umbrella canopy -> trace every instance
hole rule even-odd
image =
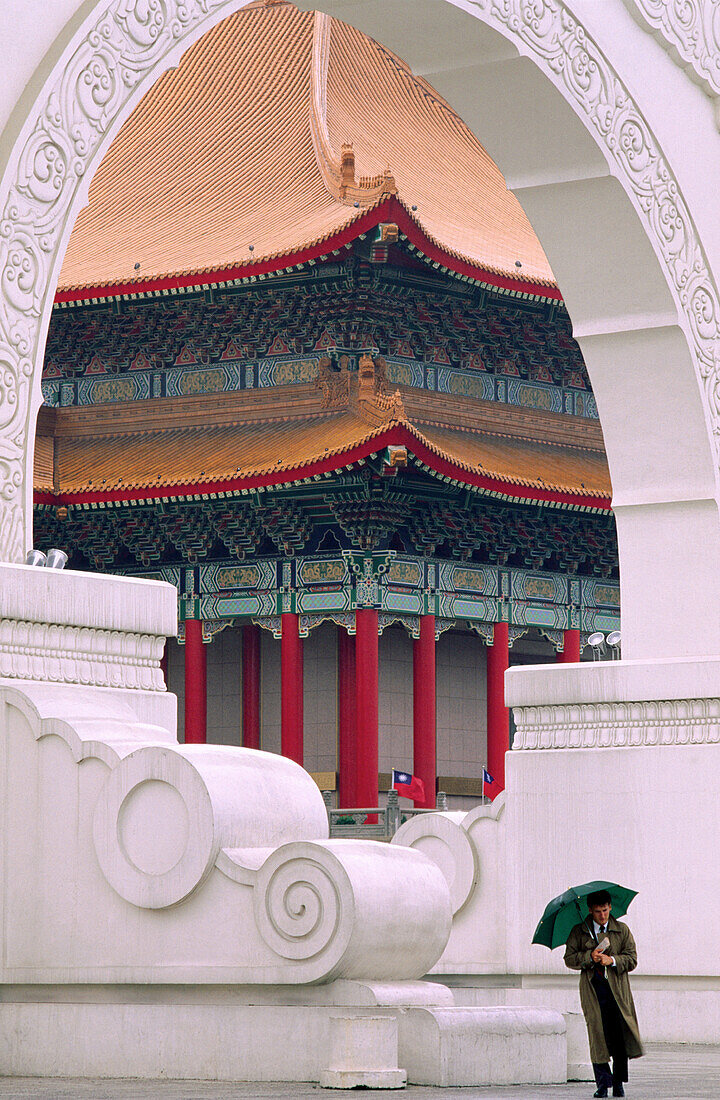
[[[570,888],[548,903],[535,931],[532,943],[543,945],[551,949],[566,943],[572,927],[586,918],[588,912],[586,903],[582,904],[588,895],[597,891],[606,890],[610,894],[613,914],[616,918],[624,915],[637,892],[611,882],[597,880]]]

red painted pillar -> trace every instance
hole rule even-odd
[[[378,731],[379,709],[378,620],[377,609],[356,609],[355,665],[356,669],[356,717],[357,773],[356,806],[376,806],[378,798]]]
[[[568,629],[564,631],[564,646],[563,651],[557,654],[557,661],[561,663],[577,663],[581,661],[580,644],[580,631],[577,629]]]
[[[357,784],[356,701],[355,639],[344,628],[337,627],[338,711],[338,762],[339,780],[338,803],[339,807],[349,807],[358,805],[356,792]]]
[[[243,625],[242,630],[242,743],[244,747],[260,749],[260,721],[261,655],[261,646],[260,627],[253,623]]]
[[[495,623],[493,630],[493,644],[487,647],[487,769],[496,781],[488,793],[493,797],[505,787],[505,754],[509,749],[509,711],[504,702],[504,674],[509,665],[509,628],[507,623]]]
[[[415,800],[415,807],[435,808],[436,786],[436,661],[435,616],[429,614],[420,616],[420,635],[413,643],[413,773],[424,782],[425,800]]]
[[[303,765],[303,647],[299,632],[299,616],[295,613],[282,613],[281,666],[281,754]]]
[[[207,718],[206,649],[202,639],[202,621],[188,618],[185,622],[185,743],[205,743],[207,738]]]

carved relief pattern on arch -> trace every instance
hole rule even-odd
[[[686,330],[703,385],[717,454],[720,442],[720,297],[689,211],[672,172],[650,128],[608,60],[559,0],[471,0],[471,4],[489,23],[523,44],[534,60],[567,97],[581,109],[598,141],[614,162],[618,178],[626,183],[648,234],[662,260],[670,284],[687,322]]]
[[[69,60],[46,87],[37,116],[14,167],[15,177],[0,208],[0,560],[20,560],[24,554],[25,509],[31,495],[25,492],[25,446],[31,431],[33,376],[44,339],[43,311],[54,288],[50,281],[71,204],[112,123],[143,79],[168,55],[187,44],[223,15],[242,6],[238,0],[106,0],[102,11]],[[720,300],[687,207],[649,127],[605,57],[559,0],[470,0],[479,17],[521,44],[566,96],[577,104],[616,165],[618,176],[627,183],[648,233],[655,243],[687,321],[687,327],[704,386],[716,443],[720,437],[720,383],[718,372],[720,337]]]
[[[16,162],[14,183],[8,188],[0,213],[0,560],[22,560],[25,548],[25,449],[34,413],[33,377],[44,340],[43,317],[47,295],[55,292],[50,280],[71,206],[88,168],[116,117],[132,96],[138,84],[169,53],[197,34],[214,11],[238,8],[237,0],[113,0],[103,5],[103,10],[52,85],[46,86],[35,121]]]
[[[625,0],[634,17],[653,33],[667,51],[710,95],[720,96],[720,8],[715,0]]]

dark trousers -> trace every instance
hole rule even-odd
[[[594,973],[591,981],[599,1002],[605,1039],[612,1059],[612,1073],[609,1063],[592,1063],[598,1088],[616,1086],[628,1080],[628,1060],[625,1046],[622,1015],[613,996],[608,980]]]

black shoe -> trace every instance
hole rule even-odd
[[[624,1097],[625,1095],[624,1089],[623,1085],[621,1083],[613,1085],[613,1097]]]
[[[608,1091],[607,1086],[600,1086],[593,1095],[594,1098],[608,1098]]]

